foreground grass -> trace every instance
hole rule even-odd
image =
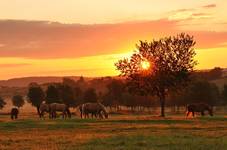
[[[227,127],[226,129],[227,119],[222,116],[214,117],[207,117],[192,119],[186,119],[183,117],[171,117],[164,119],[147,116],[130,116],[124,115],[122,116],[115,116],[107,120],[83,119],[76,118],[65,120],[60,119],[54,120],[25,119],[16,121],[4,120],[0,121],[0,149],[6,150],[11,149],[25,150],[28,149],[52,149],[57,150],[92,149],[96,150],[101,149],[138,149],[171,150],[204,150],[202,149],[211,150],[227,149]]]
[[[92,140],[85,145],[82,146],[81,149],[92,149],[96,150],[101,149],[106,149],[108,146],[108,149],[112,149],[117,150],[121,149],[138,150],[148,149],[157,150],[211,150],[222,150],[227,149],[227,137],[213,138],[215,137],[204,137],[189,135],[183,133],[179,133],[179,134],[174,133],[174,134],[162,136],[152,135],[147,136],[143,135],[123,136],[117,136],[105,139],[96,139]],[[70,149],[74,149],[76,148],[72,148]]]

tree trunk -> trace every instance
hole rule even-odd
[[[161,97],[160,95],[160,99],[161,113],[161,117],[165,117],[165,95],[163,93]]]

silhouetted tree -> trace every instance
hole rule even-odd
[[[66,85],[73,88],[76,87],[76,81],[70,78],[63,78],[63,85]]]
[[[62,102],[61,99],[59,91],[57,87],[55,86],[57,85],[49,85],[46,92],[46,101],[48,104],[53,103],[61,103]]]
[[[3,109],[6,104],[6,103],[2,97],[0,97],[0,109]]]
[[[12,103],[13,105],[18,107],[18,108],[22,107],[25,103],[23,97],[20,95],[14,95],[12,98]]]
[[[190,103],[201,103],[199,102],[207,103],[211,105],[214,105],[219,103],[220,102],[219,100],[220,96],[218,88],[216,85],[205,80],[197,80],[199,81],[194,81],[188,88],[184,96],[185,96],[187,102]]]
[[[124,91],[124,83],[120,80],[113,79],[108,85],[107,83],[107,88],[108,90],[104,97],[103,96],[103,101],[104,105],[109,106],[111,107],[115,105],[117,107],[116,105],[122,104],[121,99],[122,99],[122,95]]]
[[[88,88],[84,93],[83,100],[84,98],[84,102],[97,102],[98,98],[96,92],[94,88]]]
[[[78,105],[83,103],[83,91],[78,87],[76,87],[73,89],[74,93],[77,106]]]
[[[195,55],[194,47],[195,43],[192,36],[183,33],[176,36],[163,38],[159,40],[153,40],[151,43],[140,41],[140,45],[137,45],[138,51],[133,54],[130,59],[124,59],[120,60],[115,64],[117,68],[121,73],[121,75],[127,77],[129,91],[134,93],[137,92],[144,95],[155,95],[159,97],[161,108],[161,116],[165,117],[165,101],[167,93],[170,90],[175,89],[182,85],[188,81],[190,72],[192,72],[195,65],[196,65],[196,61],[192,60]],[[150,66],[146,68],[143,67],[144,62],[149,63]]]
[[[65,84],[61,85],[58,87],[58,89],[59,95],[62,102],[68,106],[70,107],[74,107],[76,106],[76,102],[74,93],[73,88],[67,85],[63,85]]]
[[[222,92],[222,97],[225,104],[227,104],[227,84],[225,84]]]
[[[209,76],[209,79],[212,80],[218,79],[222,77],[222,69],[219,67],[215,67],[215,68],[211,70],[208,72]]]
[[[34,86],[30,86],[28,92],[27,96],[28,98],[28,102],[29,102],[34,106],[37,108],[38,115],[39,113],[40,115],[39,109],[40,105],[45,98],[45,94],[41,87],[35,84],[32,85]]]

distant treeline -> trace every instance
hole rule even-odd
[[[129,91],[127,87],[126,81],[122,78],[103,77],[90,80],[85,80],[81,76],[78,80],[74,80],[70,78],[63,78],[63,81],[60,83],[48,83],[40,85],[36,83],[30,83],[28,89],[12,88],[10,90],[15,90],[13,94],[25,96],[27,97],[25,98],[35,106],[38,107],[43,100],[44,100],[48,103],[58,102],[67,104],[70,107],[76,107],[82,103],[91,102],[101,102],[106,106],[112,108],[119,109],[119,106],[124,106],[130,108],[132,111],[136,108],[144,108],[160,106],[157,97],[153,96],[138,95],[134,93]],[[178,106],[176,107],[184,106],[190,103],[195,103],[202,102],[207,103],[214,106],[221,105],[227,105],[227,85],[223,85],[222,89],[218,89],[217,85],[209,81],[219,79],[223,77],[222,70],[221,68],[215,68],[208,71],[198,72],[194,72],[191,76],[191,82],[184,88],[180,90],[176,91],[168,91],[168,95],[166,103],[167,106]],[[3,92],[7,87],[3,88]]]

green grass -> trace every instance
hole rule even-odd
[[[160,118],[143,116],[125,116],[116,116],[112,118],[103,120],[97,119],[86,119],[74,118],[65,120],[61,119],[52,120],[48,119],[44,120],[35,119],[21,119],[14,121],[8,120],[0,122],[0,149],[11,149],[14,147],[24,149],[31,149],[40,145],[44,149],[75,150],[73,149],[85,150],[87,149],[96,150],[102,149],[115,150],[161,150],[222,150],[227,149],[227,119],[222,116],[208,117],[199,117],[191,119],[179,118],[179,116],[169,117],[164,119]],[[128,119],[123,120],[124,117]]]
[[[165,119],[161,120],[107,120],[87,119],[77,119],[73,118],[75,119],[70,119],[62,120],[64,119],[48,120],[50,119],[42,120],[33,119],[19,120],[7,122],[1,122],[0,125],[0,130],[11,131],[19,130],[23,129],[26,130],[38,128],[39,129],[47,129],[52,130],[65,129],[84,128],[88,128],[94,126],[92,125],[105,124],[129,124],[133,125],[142,124],[165,124],[169,125],[174,124],[187,124],[192,123],[192,120],[169,120]]]
[[[86,150],[84,149],[100,150],[108,148],[110,150],[147,150],[147,149],[152,150],[222,150],[227,149],[227,136],[218,138],[196,136],[190,135],[188,135],[184,133],[173,133],[173,134],[165,136],[150,135],[146,136],[142,135],[124,136],[115,136],[110,138],[102,139],[95,139],[90,141],[79,148],[77,149]],[[75,148],[70,148],[73,149]]]
[[[108,120],[104,122],[116,123],[117,124],[123,124],[121,123],[130,124],[128,123],[133,124],[177,124],[175,123],[185,124],[192,123],[192,120],[171,120],[165,119],[162,119],[158,120],[114,120],[108,121]]]
[[[88,128],[87,122],[88,123],[95,122],[95,120],[87,119],[82,120],[80,119],[70,119],[64,120],[60,119],[52,120],[46,119],[48,120],[39,120],[31,119],[28,119],[24,120],[19,120],[7,122],[1,122],[0,125],[0,132],[1,130],[8,131],[14,131],[24,129],[22,130],[37,129],[47,129],[52,130],[65,129],[82,128]]]

